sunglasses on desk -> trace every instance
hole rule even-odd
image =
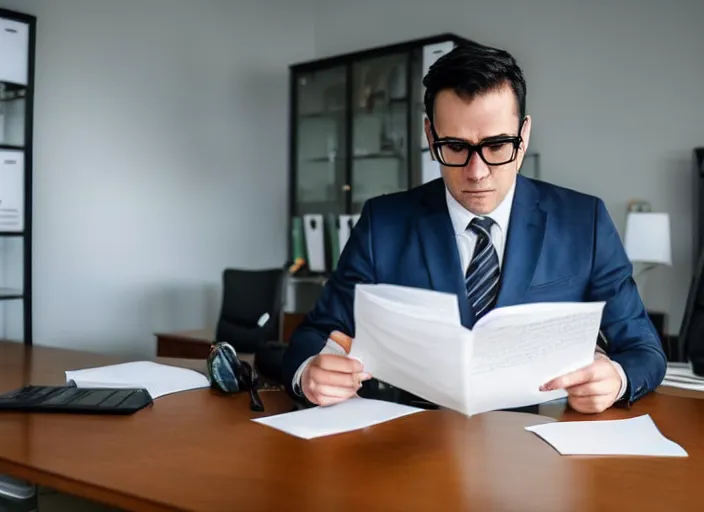
[[[212,343],[207,362],[208,377],[212,388],[227,394],[237,393],[247,391],[250,396],[250,410],[257,412],[265,411],[258,391],[267,387],[265,383],[259,377],[254,367],[249,363],[240,359],[235,350],[229,343],[223,342]]]

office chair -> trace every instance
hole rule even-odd
[[[0,475],[0,512],[33,512],[37,510],[37,495],[36,486],[28,482],[11,477],[7,475]]]
[[[254,356],[254,367],[257,373],[264,383],[270,386],[281,387],[284,385],[282,377],[283,363],[283,357],[286,350],[287,344],[281,341],[267,341],[259,346]]]
[[[693,373],[700,376],[704,376],[704,251],[699,258],[695,273],[690,285],[686,306],[678,338],[679,344],[679,360],[683,362],[690,361],[692,366]]]
[[[223,293],[221,310],[216,329],[216,341],[228,342],[238,353],[255,353],[260,345],[265,342],[279,340],[284,298],[284,284],[286,276],[286,271],[283,267],[257,270],[236,269],[230,268],[223,270]]]

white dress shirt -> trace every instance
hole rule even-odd
[[[459,203],[446,188],[446,201],[449,214],[452,224],[459,253],[463,275],[471,260],[477,239],[476,234],[467,228],[472,219],[476,216]],[[490,213],[483,216],[491,218],[494,222],[491,229],[491,239],[498,255],[500,270],[503,270],[503,261],[513,200],[515,192],[516,181],[515,180],[502,202]],[[315,356],[312,356],[304,361],[297,370],[293,379],[293,389],[300,395],[300,379],[305,368]],[[617,399],[622,397],[627,387],[627,379],[624,371],[619,363],[611,361],[621,378],[621,387]],[[338,353],[335,343],[328,342],[320,354],[333,354]],[[594,356],[605,357],[604,352],[598,346]]]
[[[477,235],[472,231],[467,229],[471,220],[477,216],[472,213],[460,204],[446,188],[446,199],[448,210],[453,227],[459,252],[463,275],[469,265],[476,245]],[[495,210],[485,216],[491,218],[494,222],[491,229],[491,238],[498,256],[500,268],[502,268],[503,258],[515,188],[515,181],[505,197]]]

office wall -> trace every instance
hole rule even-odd
[[[286,241],[288,110],[288,63],[313,57],[314,45],[312,2],[275,0],[202,2],[171,0],[99,0],[0,0],[1,7],[38,15],[35,118],[34,227],[34,311],[35,341],[39,344],[127,354],[153,354],[153,330],[200,328],[213,323],[219,307],[220,272],[226,266],[258,267],[284,264]]]
[[[669,312],[669,331],[678,332],[691,272],[691,232],[692,210],[690,190],[692,147],[704,144],[704,102],[702,96],[704,61],[700,55],[704,46],[704,1],[680,0],[668,2],[624,0],[586,2],[554,0],[515,1],[415,0],[319,0],[316,12],[316,53],[318,57],[451,31],[487,44],[502,46],[513,53],[525,70],[528,86],[528,109],[533,117],[532,149],[541,152],[543,176],[546,180],[597,195],[603,198],[620,231],[624,229],[626,204],[632,198],[648,199],[655,210],[669,212],[672,224],[673,268],[655,269],[641,288],[649,309]]]

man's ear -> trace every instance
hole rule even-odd
[[[530,115],[527,115],[524,119],[521,131],[522,140],[521,143],[521,149],[525,154],[528,149],[530,138],[532,123],[532,119]]]
[[[430,119],[426,116],[424,120],[424,125],[425,133],[428,144],[430,155],[433,161],[436,161],[435,154],[433,147],[433,142],[434,140],[432,135]]]

